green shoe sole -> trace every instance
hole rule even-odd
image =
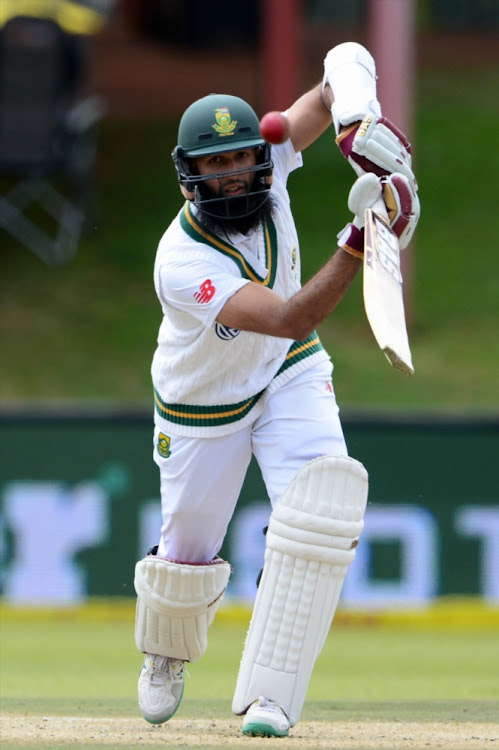
[[[280,732],[268,724],[256,722],[250,722],[241,730],[243,734],[248,736],[271,737],[284,737],[289,735],[289,729]]]

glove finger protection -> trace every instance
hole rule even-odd
[[[354,256],[362,259],[364,254],[364,216],[366,208],[370,207],[382,196],[382,186],[380,178],[372,173],[367,173],[357,179],[350,190],[348,198],[348,206],[354,215],[353,221],[348,223],[337,235],[338,241],[338,246],[350,254]]]
[[[381,176],[396,172],[401,173],[411,180],[417,189],[416,179],[412,169],[412,152],[411,145],[406,137],[391,121],[384,117],[376,118],[371,114],[367,114],[361,122],[354,123],[338,135],[336,142],[342,153],[359,177],[368,172]]]
[[[406,248],[411,240],[418,223],[420,215],[420,202],[414,185],[411,180],[399,173],[395,173],[382,179],[383,199],[387,209],[390,225],[399,239],[399,246],[401,250]]]
[[[372,173],[368,173],[357,179],[350,190],[348,198],[348,208],[354,215],[353,223],[360,229],[364,227],[364,218],[365,210],[373,205],[382,196],[382,183],[379,177]]]
[[[353,221],[347,224],[338,235],[338,246],[356,257],[363,258],[365,210],[373,206],[376,201],[382,196],[387,209],[389,224],[399,239],[400,250],[407,247],[418,223],[420,212],[420,206],[418,196],[413,184],[406,176],[398,173],[381,178],[372,173],[367,173],[357,179],[350,191],[348,199],[348,207],[354,215]]]

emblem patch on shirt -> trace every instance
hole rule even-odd
[[[291,259],[292,260],[291,269],[293,271],[295,270],[297,261],[297,254],[296,247],[293,247]]]
[[[200,286],[198,290],[194,295],[195,300],[199,303],[202,304],[209,302],[213,297],[216,290],[210,279],[206,279]]]
[[[215,115],[216,123],[211,126],[220,136],[230,136],[234,135],[234,131],[237,126],[237,121],[232,121],[232,119],[228,108],[224,107],[215,109]]]
[[[164,458],[168,458],[171,454],[170,445],[172,440],[168,436],[161,432],[160,432],[158,436],[157,449],[160,456]]]
[[[230,328],[225,326],[217,322],[215,324],[215,332],[218,337],[223,340],[230,340],[236,337],[240,333],[240,329]]]

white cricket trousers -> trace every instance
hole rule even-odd
[[[318,364],[299,374],[269,397],[262,414],[250,425],[230,435],[210,438],[187,438],[168,433],[170,440],[169,455],[163,458],[157,450],[160,427],[156,426],[154,437],[154,459],[160,470],[162,524],[158,555],[184,562],[210,562],[220,550],[236,505],[252,455],[256,457],[273,509],[300,468],[311,460],[322,455],[345,456],[347,452],[331,379],[332,365],[327,361]]]

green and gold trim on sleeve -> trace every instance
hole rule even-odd
[[[304,340],[299,342],[295,341],[291,346],[284,362],[275,376],[276,377],[298,362],[324,349],[316,332],[314,331],[311,335]]]
[[[271,216],[267,213],[263,221],[265,256],[265,264],[268,274],[264,277],[257,272],[236,247],[212,233],[208,228],[203,225],[193,213],[191,204],[187,201],[180,213],[180,223],[183,230],[194,240],[210,246],[233,260],[238,267],[243,278],[273,288],[276,275],[278,254],[277,249],[277,232]]]
[[[172,423],[197,427],[211,427],[233,423],[242,419],[250,412],[261,396],[262,392],[241,402],[233,404],[209,406],[197,406],[185,404],[170,404],[163,401],[155,389],[154,394],[156,411],[162,417]]]

